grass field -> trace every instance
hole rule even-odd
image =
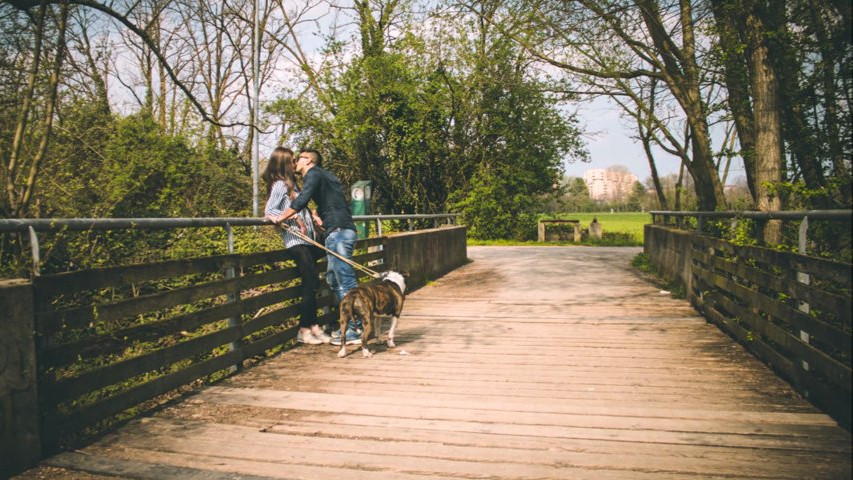
[[[602,226],[605,237],[608,233],[627,234],[631,236],[631,240],[627,241],[621,240],[615,240],[599,242],[585,241],[581,244],[588,245],[633,246],[642,245],[644,240],[644,225],[651,222],[651,216],[647,213],[633,212],[625,213],[594,212],[590,213],[570,213],[555,215],[540,215],[540,219],[558,219],[579,220],[582,227],[586,229],[595,217]],[[469,239],[468,245],[542,245],[536,241],[522,242],[503,240],[489,240],[485,241]],[[547,242],[548,245],[576,245],[572,242]]]
[[[651,217],[649,213],[633,212],[621,213],[599,212],[592,213],[572,213],[562,214],[555,216],[540,216],[540,218],[572,219],[580,221],[582,227],[587,228],[595,216],[602,227],[604,232],[623,233],[632,234],[639,244],[643,244],[644,234],[644,225],[651,222]]]

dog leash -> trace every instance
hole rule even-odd
[[[381,278],[379,273],[342,256],[320,244],[294,227],[285,228],[280,224],[276,224],[281,228],[293,234],[299,238],[312,244],[324,250],[330,254],[350,265],[353,267],[361,270],[374,278]]]

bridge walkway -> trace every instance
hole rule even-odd
[[[44,462],[57,478],[310,478],[383,479],[486,478],[653,479],[764,478],[768,479],[851,478],[851,435],[800,397],[767,368],[699,315],[683,300],[674,299],[635,274],[628,265],[639,248],[469,247],[470,263],[408,296],[395,350],[383,346],[372,359],[363,359],[359,351],[342,360],[330,346],[299,346],[146,417],[135,420],[79,451],[62,453]]]

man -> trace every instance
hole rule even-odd
[[[303,149],[295,160],[295,170],[303,177],[303,187],[301,193],[282,214],[276,217],[270,217],[273,222],[280,223],[289,219],[306,207],[312,198],[316,204],[321,225],[325,230],[325,247],[343,257],[351,260],[357,237],[356,229],[342,188],[338,179],[332,173],[322,169],[322,156],[317,150]],[[347,292],[357,286],[356,273],[349,264],[328,253],[326,279],[330,286],[334,290],[339,301],[345,296]],[[347,345],[357,345],[361,343],[360,335],[356,331],[356,326],[350,321],[345,335]],[[340,345],[340,338],[333,335],[332,345]]]

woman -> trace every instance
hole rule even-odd
[[[299,331],[296,340],[300,343],[316,345],[330,342],[330,338],[320,327],[317,322],[316,292],[319,282],[316,260],[325,255],[321,250],[293,234],[288,229],[294,227],[298,228],[302,234],[310,238],[314,238],[314,229],[311,213],[306,208],[289,220],[283,223],[282,238],[287,252],[295,261],[301,276],[301,293]],[[298,195],[298,190],[295,182],[293,161],[294,157],[292,150],[278,146],[271,155],[263,176],[267,186],[268,200],[265,209],[265,217],[271,220],[284,212]]]

